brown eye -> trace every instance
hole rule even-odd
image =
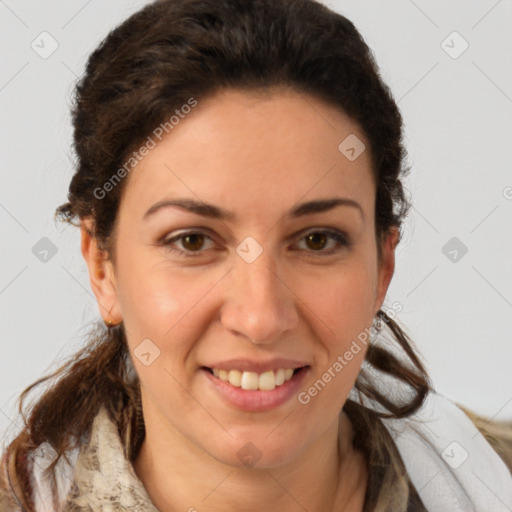
[[[187,250],[195,251],[201,249],[204,243],[204,235],[197,233],[189,234],[181,237],[182,241],[182,246]]]
[[[341,232],[329,230],[320,230],[318,231],[312,231],[302,237],[300,242],[304,241],[306,248],[301,248],[303,251],[311,253],[318,253],[318,256],[330,255],[342,250],[351,246],[348,236]]]
[[[213,241],[211,237],[201,232],[190,231],[188,232],[184,232],[161,242],[163,246],[179,255],[186,256],[200,256],[207,249],[211,249],[214,245]],[[205,244],[206,241],[210,241],[210,245]]]
[[[308,243],[310,248],[315,250],[319,250],[323,249],[325,245],[328,238],[325,234],[321,232],[316,232],[318,233],[312,233],[306,236],[307,243]]]

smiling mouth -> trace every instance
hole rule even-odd
[[[293,378],[294,374],[295,375],[309,366],[305,366],[298,368],[281,368],[260,373],[248,371],[230,370],[205,367],[201,367],[222,381],[227,383],[235,387],[245,390],[253,390],[270,391],[281,386]]]

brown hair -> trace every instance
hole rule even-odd
[[[56,217],[72,224],[74,219],[93,219],[93,237],[115,263],[115,229],[119,202],[126,179],[122,179],[105,194],[97,194],[138,148],[171,114],[194,98],[200,101],[225,88],[265,92],[278,88],[288,88],[314,96],[343,111],[359,123],[370,144],[373,177],[376,184],[375,221],[379,263],[383,239],[392,227],[400,228],[410,206],[400,180],[410,171],[404,164],[406,153],[402,143],[402,118],[387,86],[383,82],[371,52],[351,21],[314,0],[158,0],[146,6],[115,28],[89,57],[84,76],[78,81],[72,113],[77,168],[69,186],[68,201],[56,209]],[[100,406],[104,405],[118,426],[126,457],[134,461],[145,435],[138,378],[128,375],[128,353],[123,324],[106,329],[101,323],[90,328],[86,346],[55,371],[31,384],[20,396],[19,409],[26,426],[8,447],[4,460],[8,466],[8,477],[25,510],[33,510],[29,486],[22,477],[27,453],[45,440],[53,446],[59,457],[86,435]],[[404,466],[378,417],[405,417],[417,411],[432,386],[409,337],[394,319],[379,309],[379,317],[408,360],[396,356],[384,346],[370,345],[355,388],[359,395],[375,400],[384,410],[376,411],[364,405],[362,400],[347,400],[344,408],[356,427],[358,447],[365,451],[377,477],[370,477],[368,506],[373,507],[389,490],[397,473],[406,479]],[[403,381],[411,391],[407,400],[395,400],[378,387],[381,374]],[[45,381],[53,383],[25,415],[21,407],[28,392]],[[403,488],[405,504],[415,490],[408,486]]]

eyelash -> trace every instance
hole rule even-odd
[[[343,248],[351,248],[351,243],[348,237],[341,232],[330,230],[314,230],[306,233],[302,236],[300,240],[304,239],[308,236],[314,234],[323,234],[334,240],[338,243],[338,247],[335,247],[328,250],[322,250],[314,251],[315,250],[306,251],[321,256],[329,256],[339,251]],[[213,239],[203,231],[186,231],[169,239],[161,241],[161,245],[173,252],[185,257],[199,257],[205,250],[190,251],[177,248],[172,246],[173,243],[190,235],[202,235],[211,240]]]

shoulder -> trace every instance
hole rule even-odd
[[[467,415],[472,422],[502,459],[512,474],[512,421],[493,421],[477,414],[459,403],[455,404]]]
[[[500,452],[495,449],[496,442],[489,443],[489,435],[483,435],[469,414],[455,403],[443,395],[433,391],[427,397],[421,408],[414,414],[407,418],[382,420],[392,437],[404,462],[407,472],[426,506],[429,510],[459,512],[491,510],[496,511],[510,511],[512,507],[512,475]],[[483,418],[477,417],[481,424]],[[506,450],[506,445],[501,451]]]

